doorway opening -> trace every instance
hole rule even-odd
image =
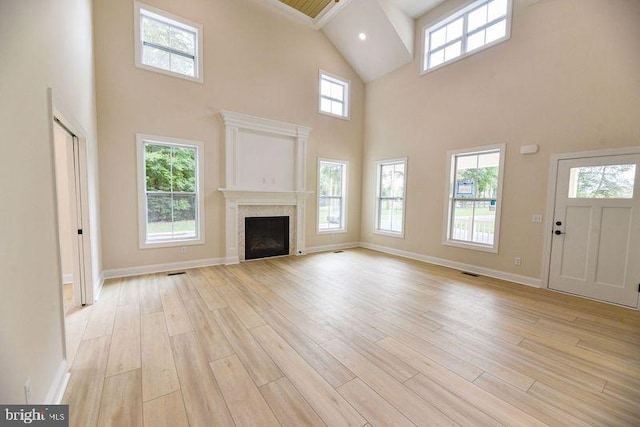
[[[69,367],[73,361],[88,319],[87,315],[90,307],[85,307],[94,303],[91,248],[89,220],[86,134],[79,125],[56,109],[53,97],[51,102],[52,112],[51,118],[57,212],[58,237],[60,262],[60,290],[64,331],[65,356]]]

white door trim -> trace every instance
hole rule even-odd
[[[548,181],[546,219],[543,230],[545,234],[543,250],[542,263],[541,287],[549,289],[549,282],[551,258],[551,251],[553,224],[555,212],[555,204],[558,168],[560,160],[582,159],[586,158],[612,156],[634,154],[640,154],[640,146],[634,146],[624,148],[576,152],[557,154],[551,155],[551,161]],[[640,309],[640,300],[637,309]]]

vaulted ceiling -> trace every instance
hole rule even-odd
[[[415,19],[437,6],[445,0],[259,0],[296,19],[323,31],[363,80],[367,82],[374,80],[412,61],[414,57]]]

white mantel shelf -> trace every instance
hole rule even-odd
[[[301,198],[306,198],[314,194],[314,192],[306,191],[273,191],[253,190],[220,188],[219,191],[223,193],[225,199],[234,200],[240,204],[267,205],[296,205]]]

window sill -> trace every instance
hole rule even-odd
[[[396,232],[381,230],[374,230],[373,233],[379,235],[404,239],[404,231],[402,232]]]
[[[144,242],[140,242],[139,249],[153,249],[162,248],[177,247],[199,245],[205,245],[205,239],[199,239],[197,240],[181,240],[161,241],[150,243]]]
[[[144,64],[138,61],[137,60],[135,65],[137,68],[153,72],[180,79],[197,83],[204,84],[204,79],[202,75],[195,77],[190,76],[182,74],[161,68],[156,67]]]
[[[340,229],[336,229],[318,230],[317,228],[316,233],[316,235],[323,235],[338,234],[342,234],[347,233],[347,229],[346,228],[342,228]]]
[[[446,240],[442,242],[443,245],[448,246],[484,252],[493,253],[498,254],[498,248],[497,244],[494,246],[489,246],[477,244],[470,243],[459,241]]]
[[[323,115],[335,118],[341,119],[346,121],[350,121],[350,117],[349,115],[345,116],[335,114],[326,112],[324,112],[320,110],[318,113]]]

